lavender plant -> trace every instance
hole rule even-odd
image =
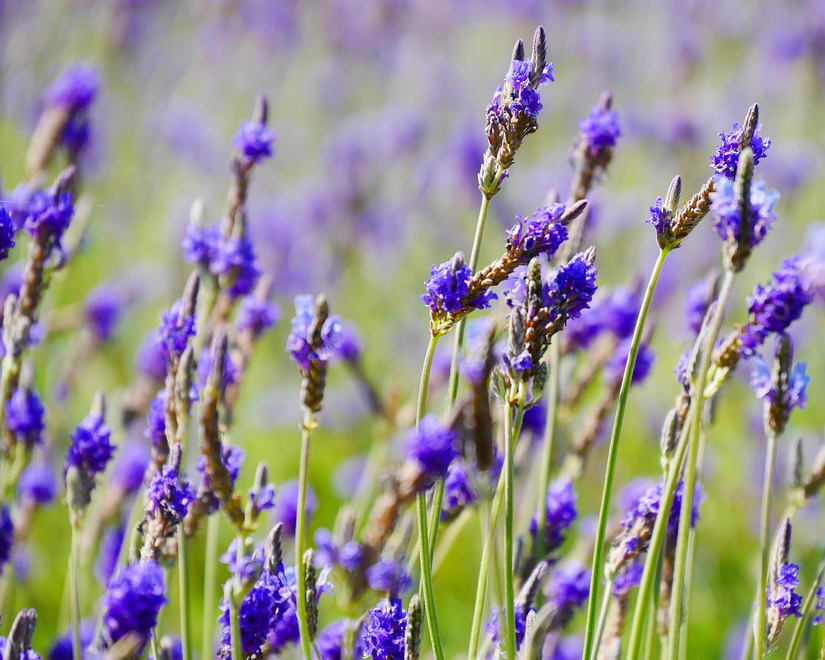
[[[713,174],[684,202],[681,175],[648,207],[635,210],[653,229],[644,239],[658,254],[648,276],[609,289],[601,282],[616,251],[597,231],[598,199],[623,156],[626,123],[606,91],[582,121],[570,148],[571,182],[566,198],[552,191],[538,209],[503,223],[503,235],[489,236],[487,215],[512,215],[501,197],[543,109],[557,102],[541,93],[554,78],[545,29],[537,28],[529,55],[517,40],[505,77],[486,109],[483,145],[472,154],[480,205],[469,255],[454,244],[431,266],[409,336],[428,339],[416,396],[384,379],[354,326],[330,311],[350,312],[344,288],[293,296],[294,312],[284,343],[291,370],[272,356],[280,300],[296,288],[269,263],[254,195],[276,150],[268,100],[262,93],[232,139],[227,199],[216,215],[202,199],[192,203],[176,261],[190,269],[179,295],[166,290],[157,327],[148,334],[127,389],[95,394],[89,414],[68,433],[82,386],[104,379],[96,365],[119,362],[111,347],[136,296],[109,282],[59,308],[60,284],[82,269],[85,171],[101,77],[87,64],[67,69],[47,90],[25,159],[26,181],[0,202],[0,260],[20,257],[20,274],[4,287],[0,397],[0,609],[4,614],[25,596],[56,622],[51,659],[164,659],[442,660],[453,657],[535,660],[693,657],[691,618],[706,586],[695,565],[709,556],[699,504],[719,501],[719,474],[705,466],[705,453],[728,453],[719,411],[753,402],[721,401],[722,391],[737,392],[737,368],[749,362],[751,389],[762,406],[766,446],[757,543],[738,548],[743,575],[754,557],[751,621],[741,657],[762,660],[772,653],[822,655],[823,567],[810,571],[804,523],[794,517],[825,486],[825,451],[808,463],[802,442],[787,443],[812,386],[806,363],[794,363],[794,353],[809,349],[792,327],[818,295],[810,256],[793,255],[738,308],[734,285],[780,232],[779,194],[753,173],[776,149],[763,134],[756,103],[709,157]],[[687,290],[690,346],[676,368],[676,404],[662,419],[658,472],[632,482],[614,499],[614,485],[633,471],[624,421],[633,420],[631,394],[671,353],[660,349],[661,328],[671,328],[655,296],[667,264],[676,262],[703,229],[720,239],[719,272]],[[71,539],[65,593],[50,603],[27,590],[20,554],[38,538],[39,510],[56,500],[65,505]],[[23,608],[0,641],[1,660],[37,660],[34,611]],[[331,473],[346,435],[346,413],[359,406],[375,419],[354,424],[368,456],[351,473]],[[353,213],[369,204],[369,190],[354,163],[337,201]],[[269,431],[275,416],[299,427],[262,447],[249,439],[252,421]],[[63,334],[84,336],[53,379],[49,361]],[[260,381],[274,375],[285,384],[275,404],[263,403]],[[300,246],[304,272],[321,268],[322,245]],[[453,335],[442,382],[433,376],[440,340]],[[371,288],[359,283],[359,296],[370,298],[382,273],[375,253],[369,259]],[[339,387],[349,376],[361,398],[342,406]],[[289,167],[299,161],[292,141],[277,150]],[[783,462],[794,464],[789,485],[777,478]],[[472,529],[480,532],[480,557],[470,551]],[[52,458],[64,454],[62,479],[57,479]],[[592,478],[602,490],[597,506],[589,488]],[[339,145],[338,158],[360,158]],[[402,305],[383,301],[384,316]],[[760,355],[776,341],[772,362]]]

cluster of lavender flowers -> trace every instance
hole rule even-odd
[[[797,621],[788,648],[796,652],[807,628],[821,621],[824,562],[815,576],[792,553],[792,519],[825,486],[825,458],[806,463],[800,442],[793,449],[793,477],[780,525],[774,526],[777,454],[795,410],[805,407],[810,380],[805,363],[795,363],[791,328],[814,298],[801,257],[785,259],[769,284],[755,287],[740,322],[721,335],[735,281],[776,223],[778,194],[753,176],[772,144],[762,134],[755,105],[709,158],[714,174],[684,203],[680,176],[649,210],[659,254],[647,287],[600,288],[596,247],[587,246],[591,194],[610,169],[623,133],[608,92],[581,122],[572,150],[573,180],[565,203],[557,193],[498,237],[500,258],[478,264],[489,203],[505,184],[524,139],[538,130],[542,86],[554,80],[543,27],[537,29],[529,59],[518,40],[505,78],[486,110],[486,144],[477,178],[481,208],[472,251],[432,266],[421,299],[429,319],[428,345],[415,401],[406,406],[368,377],[357,334],[332,311],[327,295],[298,294],[284,350],[294,364],[300,421],[294,444],[299,454],[297,480],[272,484],[267,463],[258,463],[246,484],[244,438],[233,432],[238,401],[258,345],[281,316],[270,298],[279,281],[258,264],[247,199],[254,174],[274,153],[275,136],[262,94],[234,137],[226,205],[213,223],[203,202],[194,203],[181,247],[183,261],[193,266],[180,296],[164,311],[138,357],[138,374],[123,395],[94,397],[89,414],[64,439],[58,422],[78,373],[95,378],[89,361],[114,335],[128,295],[103,284],[83,304],[84,344],[50,401],[36,391],[43,360],[31,349],[45,333],[40,316],[54,272],[71,265],[79,239],[69,236],[81,183],[78,174],[90,136],[90,109],[100,86],[96,72],[85,64],[65,72],[50,88],[26,159],[28,179],[0,209],[0,260],[25,249],[21,277],[3,302],[0,377],[0,570],[0,608],[22,572],[14,559],[29,541],[38,510],[56,500],[60,488],[51,457],[64,453],[62,476],[71,545],[66,593],[71,623],[48,654],[53,660],[136,659],[149,652],[154,660],[301,658],[305,660],[415,660],[453,656],[466,617],[451,616],[436,576],[444,561],[465,567],[476,561],[464,526],[478,518],[482,539],[465,658],[536,659],[656,658],[655,637],[669,660],[687,657],[690,604],[702,500],[717,493],[702,458],[711,443],[722,452],[715,416],[720,389],[729,386],[741,361],[752,361],[751,388],[762,405],[766,451],[759,545],[741,552],[760,555],[747,657],[761,660],[785,642],[782,629]],[[722,282],[691,289],[692,343],[677,368],[676,403],[663,421],[659,474],[628,484],[618,517],[610,509],[629,393],[646,379],[656,359],[648,316],[663,265],[710,213],[721,242]],[[329,505],[315,494],[317,454],[332,454],[332,435],[323,432],[329,370],[345,363],[377,419],[376,435],[349,503],[339,509],[332,528],[312,527],[315,510]],[[32,647],[37,613],[24,608],[0,642],[2,658],[40,659]],[[582,483],[605,445],[607,457],[598,522],[578,522],[591,503]],[[430,378],[439,340],[454,332],[449,378],[440,399]],[[60,156],[70,164],[46,189],[46,173]],[[777,346],[771,362],[759,353],[773,337]],[[195,576],[194,553],[203,554],[204,574]],[[273,459],[281,464],[292,453],[279,446]],[[233,537],[221,556],[222,525]],[[601,436],[613,415],[610,441]]]

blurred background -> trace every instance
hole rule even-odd
[[[496,258],[516,213],[530,214],[554,188],[565,198],[572,176],[569,153],[581,120],[609,89],[623,129],[610,171],[590,196],[593,224],[586,241],[597,246],[600,287],[633,286],[646,279],[658,252],[647,209],[679,173],[688,197],[712,174],[708,162],[722,132],[743,121],[750,103],[759,102],[763,129],[774,144],[757,174],[781,192],[776,226],[738,281],[728,323],[744,321],[746,293],[794,252],[825,261],[825,149],[825,4],[819,0],[586,2],[573,0],[316,0],[82,0],[0,0],[0,188],[6,196],[24,177],[24,155],[48,86],[70,65],[89,63],[100,74],[100,92],[90,112],[91,142],[81,161],[83,201],[88,211],[86,237],[68,269],[56,275],[42,313],[47,336],[34,355],[37,387],[50,400],[47,433],[58,465],[73,426],[85,415],[94,392],[103,388],[116,402],[133,379],[135,359],[147,334],[179,294],[190,269],[179,253],[192,202],[202,199],[209,219],[219,219],[230,180],[231,141],[242,119],[249,117],[259,90],[270,100],[270,125],[277,134],[275,158],[256,169],[250,189],[249,222],[261,269],[272,274],[282,322],[261,341],[243,389],[232,434],[248,455],[241,483],[249,483],[257,460],[267,460],[276,485],[297,474],[299,376],[283,350],[294,294],[326,292],[336,313],[358,330],[363,345],[363,368],[382,396],[410,410],[428,335],[426,310],[419,300],[430,266],[470,247],[479,201],[476,178],[484,147],[485,106],[506,72],[515,39],[530,40],[537,24],[545,25],[556,82],[543,90],[538,133],[527,139],[500,194],[493,200],[481,262]],[[721,657],[731,634],[749,616],[756,562],[758,502],[764,453],[760,406],[747,387],[748,368],[744,367],[720,399],[706,463],[690,626],[694,657]],[[667,262],[654,308],[656,361],[652,377],[634,392],[622,450],[619,486],[640,475],[657,476],[661,421],[679,390],[671,372],[692,338],[684,317],[685,290],[720,265],[720,243],[706,220]],[[372,442],[387,442],[392,456],[403,433],[371,418],[362,391],[346,369],[334,367],[310,473],[318,505],[313,525],[331,526],[340,502],[350,495],[350,472]],[[39,649],[66,623],[60,601],[69,528],[63,507],[56,506],[37,517],[27,555],[17,558],[21,579],[9,602],[39,609]],[[820,299],[793,330],[799,360],[808,361],[812,379],[807,410],[795,416],[780,453],[782,484],[786,484],[792,436],[801,435],[810,461],[822,442],[822,303]],[[463,650],[469,624],[478,530],[470,524],[463,559],[435,578],[441,604],[455,619],[442,627],[449,649]],[[82,338],[83,301],[101,285],[112,285],[129,300],[113,336],[88,356],[69,388],[63,379]],[[794,555],[803,565],[803,590],[825,544],[821,506],[806,508],[798,518]],[[598,507],[605,456],[601,446],[579,489],[582,535]],[[7,276],[24,253],[19,249],[3,267]],[[85,593],[91,604],[102,588],[91,583]],[[561,437],[576,430],[574,417]]]

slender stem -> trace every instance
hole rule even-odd
[[[212,639],[214,615],[216,604],[215,591],[217,583],[217,570],[219,547],[219,517],[215,515],[210,515],[207,522],[204,575],[204,585],[203,600],[204,604],[202,632],[202,647],[201,658],[212,658]]]
[[[760,541],[761,555],[758,602],[758,606],[755,614],[756,620],[754,625],[755,633],[755,660],[761,660],[765,654],[766,635],[767,583],[768,566],[770,559],[770,516],[774,474],[776,459],[777,434],[768,429],[767,436],[767,452],[763,483],[763,491],[761,511]]]
[[[192,660],[192,639],[190,603],[189,578],[188,547],[188,542],[184,529],[179,524],[178,529],[178,567],[180,599],[180,617],[182,652],[182,660]]]
[[[591,658],[594,640],[597,601],[606,531],[620,438],[631,382],[648,312],[664,263],[669,251],[662,249],[659,254],[646,289],[637,320],[622,380],[608,452],[604,486],[601,501],[592,565],[583,658]]]
[[[240,633],[239,615],[238,608],[233,599],[230,603],[230,630],[232,650],[232,660],[243,660]]]
[[[81,606],[80,593],[79,537],[78,522],[73,522],[72,526],[70,560],[71,606],[72,648],[73,656],[73,660],[81,660],[82,654],[80,631]]]
[[[535,559],[539,562],[544,556],[546,551],[545,542],[545,534],[547,518],[547,492],[549,487],[556,433],[560,385],[561,344],[558,340],[550,344],[549,384],[547,406],[547,417],[545,428],[543,451],[541,463],[541,475],[539,496],[538,515],[535,549]]]
[[[430,558],[430,546],[428,536],[426,493],[420,491],[416,496],[417,519],[420,539],[420,550],[419,554],[421,575],[420,591],[422,596],[426,620],[432,648],[437,660],[444,660],[444,657],[436,613],[432,576],[432,566]]]
[[[154,658],[156,659],[161,657],[159,651],[157,636],[155,627],[150,632],[150,647]]]
[[[595,634],[592,657],[595,658],[598,656],[599,648],[606,624],[610,605],[611,593],[613,585],[612,579],[606,584],[596,630]]]
[[[491,505],[490,514],[482,551],[472,622],[468,655],[468,660],[473,660],[477,657],[483,613],[495,535],[495,531],[502,506],[504,491],[504,480],[500,477]]]
[[[727,271],[721,289],[711,326],[701,351],[701,359],[686,422],[681,433],[674,457],[670,464],[650,542],[637,598],[628,646],[628,660],[637,660],[640,654],[645,617],[652,591],[658,558],[663,546],[667,524],[682,465],[689,445],[688,438],[694,423],[698,425],[701,421],[701,411],[713,348],[719,333],[726,306],[732,290],[733,273]],[[682,504],[682,511],[692,511],[693,486],[686,483],[683,493]],[[677,599],[676,589],[677,579],[681,579],[685,573],[678,574],[679,567],[677,563],[674,572],[674,591],[672,598]],[[684,540],[680,537],[678,543],[687,542],[686,534]]]
[[[688,458],[685,467],[684,481],[674,566],[673,588],[670,606],[669,640],[667,658],[675,660],[679,657],[681,627],[687,619],[687,606],[683,617],[682,612],[690,531],[693,515],[693,505],[701,430],[702,426],[705,396],[705,387],[710,359],[735,278],[735,272],[727,270],[720,290],[711,338],[706,344],[703,355],[703,368],[698,375],[691,410],[692,417]]]
[[[439,336],[431,336],[428,344],[422,369],[422,373],[420,379],[417,403],[416,412],[416,428],[425,415],[430,376],[434,356]]]
[[[306,546],[306,498],[308,474],[309,453],[311,434],[315,421],[312,411],[306,409],[302,426],[302,440],[299,471],[299,491],[298,496],[295,543],[296,578],[297,588],[296,592],[297,614],[302,649],[305,660],[312,660],[308,618],[305,595],[306,591],[305,576],[302,564]]]
[[[505,630],[505,645],[507,658],[516,658],[515,597],[513,569],[513,526],[514,504],[513,482],[514,476],[513,461],[512,412],[512,403],[508,400],[505,404],[504,429],[505,448],[504,463],[505,535],[504,569],[506,625]]]

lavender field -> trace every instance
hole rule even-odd
[[[820,0],[583,2],[579,0],[316,0],[0,0],[0,652],[3,660],[187,660],[492,658],[530,660],[825,658],[825,515],[824,356],[819,345],[825,329],[825,5]]]

